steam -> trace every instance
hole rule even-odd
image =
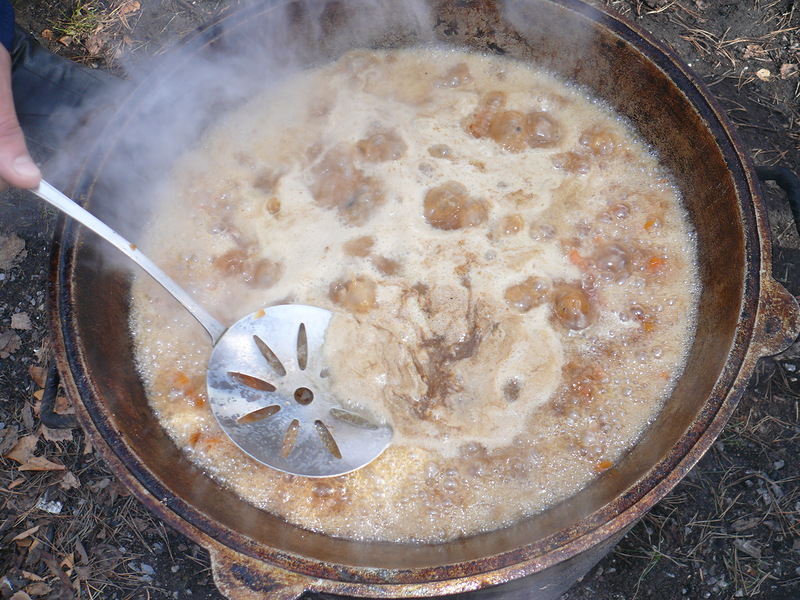
[[[175,158],[200,141],[203,131],[255,95],[269,90],[298,70],[330,62],[352,48],[396,47],[430,43],[441,36],[458,45],[470,45],[475,32],[471,27],[443,25],[433,17],[434,3],[423,0],[349,0],[342,2],[305,1],[268,3],[250,0],[245,5],[161,57],[148,61],[124,64],[130,75],[128,80],[110,87],[77,113],[63,114],[59,121],[82,124],[67,143],[69,150],[62,153],[49,169],[48,176],[61,183],[76,182],[92,185],[92,208],[126,235],[135,236]],[[478,42],[477,49],[504,53],[506,45],[513,55],[537,58],[536,36],[550,28],[536,2],[508,0],[498,3],[498,10],[485,9],[486,30],[499,41]],[[468,9],[445,5],[444,12],[454,16]],[[572,52],[580,32],[574,31],[562,36],[571,41]]]
[[[60,114],[58,121],[81,124],[66,145],[70,148],[56,158],[47,175],[63,184],[74,181],[76,171],[84,184],[96,180],[92,193],[92,207],[124,233],[135,234],[160,182],[164,180],[175,158],[198,142],[205,130],[256,94],[266,92],[298,70],[331,61],[350,48],[406,45],[431,39],[430,10],[419,0],[399,3],[386,0],[355,0],[342,3],[303,1],[268,5],[254,0],[240,10],[224,18],[193,39],[188,40],[164,56],[128,66],[130,77],[85,103],[80,112]]]

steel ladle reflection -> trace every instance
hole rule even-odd
[[[236,445],[257,461],[284,472],[311,477],[325,477],[341,475],[358,469],[375,459],[386,449],[394,435],[391,427],[345,409],[332,395],[322,353],[327,328],[333,315],[330,311],[317,307],[295,304],[268,307],[246,316],[227,328],[212,316],[134,245],[47,182],[43,181],[32,192],[98,234],[139,265],[171,294],[208,332],[213,345],[206,378],[209,403],[220,426]]]

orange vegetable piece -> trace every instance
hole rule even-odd
[[[647,268],[649,272],[655,273],[659,273],[663,270],[666,265],[666,259],[658,256],[653,256],[648,262]]]
[[[573,248],[568,255],[569,259],[572,263],[580,268],[586,268],[587,264],[586,261],[577,249]]]
[[[201,434],[201,440],[206,450],[213,450],[217,446],[223,441],[222,437],[217,435],[213,435]]]
[[[183,396],[191,399],[194,406],[199,407],[205,403],[201,393],[203,387],[203,383],[200,379],[191,380],[184,372],[176,372],[172,377],[172,384],[174,389],[180,392]]]
[[[610,461],[605,459],[600,461],[595,465],[595,469],[599,472],[605,471],[613,466],[613,463]]]
[[[173,385],[178,388],[184,389],[189,383],[189,378],[182,372],[177,372],[173,378]]]

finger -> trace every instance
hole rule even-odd
[[[15,110],[11,85],[11,58],[8,52],[4,47],[0,46],[0,187],[10,185],[22,188],[32,188],[37,186],[41,179],[41,173],[28,152],[23,133],[19,125]]]

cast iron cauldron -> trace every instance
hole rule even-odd
[[[373,9],[382,22],[365,27],[371,9],[360,0],[353,2],[289,2],[253,7],[224,18],[199,34],[164,61],[120,106],[76,180],[75,191],[91,209],[133,240],[143,219],[124,220],[126,194],[139,195],[164,172],[169,158],[194,139],[205,125],[265,82],[265,50],[276,72],[288,62],[309,64],[332,59],[351,47],[408,45],[433,40],[534,61],[589,88],[631,119],[676,177],[697,233],[702,281],[698,328],[686,370],[659,418],[630,453],[576,496],[512,527],[443,544],[375,543],[338,539],[302,530],[246,504],[189,463],[162,431],[149,408],[134,364],[128,325],[130,271],[88,232],[66,222],[55,242],[52,267],[51,311],[59,373],[93,443],[116,473],[153,512],[209,550],[217,587],[231,598],[295,598],[308,591],[371,597],[435,596],[462,592],[524,598],[554,599],[599,560],[642,515],[674,487],[712,444],[735,407],[760,357],[780,352],[794,340],[800,327],[797,301],[771,278],[771,251],[763,205],[751,165],[727,120],[702,84],[660,45],[618,17],[575,0],[511,0],[504,9],[492,0],[431,0],[432,28],[421,34],[399,10]],[[154,125],[153,116],[166,114],[175,131],[134,136]],[[188,73],[200,56],[211,69],[199,77]],[[238,84],[219,83],[222,72],[246,75]],[[196,119],[179,119],[202,103],[206,107]]]

